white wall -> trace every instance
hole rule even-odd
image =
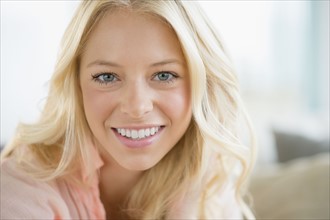
[[[259,162],[263,163],[275,161],[276,157],[275,145],[273,133],[274,129],[298,134],[315,139],[329,139],[329,1],[201,1],[202,5],[222,35],[224,40],[236,66],[241,83],[243,96],[256,128],[259,142]]]
[[[47,94],[47,82],[52,74],[59,44],[63,33],[78,3],[77,1],[1,1],[1,144],[7,142],[13,134],[18,121],[31,122],[35,121],[42,107],[43,101]]]

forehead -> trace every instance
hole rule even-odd
[[[129,58],[135,59],[139,56],[139,59],[152,59],[157,60],[171,57],[184,61],[180,44],[174,30],[164,21],[159,17],[149,14],[143,14],[126,9],[122,9],[106,13],[102,19],[100,20],[91,33],[87,42],[84,55],[85,59],[90,59],[101,58],[118,59],[125,58],[125,60],[129,60]]]

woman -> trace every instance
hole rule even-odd
[[[239,96],[236,78],[217,35],[198,5],[191,1],[109,0],[105,1],[83,1],[77,11],[64,36],[58,62],[52,79],[48,98],[39,121],[32,125],[20,125],[13,141],[2,154],[1,218],[62,219],[218,219],[242,218],[242,212],[249,218],[254,218],[242,200],[243,186],[254,162],[254,149],[245,147],[238,137],[237,127],[242,125],[238,119],[243,115],[247,119]]]

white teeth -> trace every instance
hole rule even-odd
[[[132,130],[131,133],[131,138],[133,139],[137,139],[138,137],[138,132],[136,130]]]
[[[153,128],[149,128],[137,130],[133,130],[121,128],[117,128],[116,131],[122,136],[130,138],[135,140],[136,139],[141,139],[154,135],[159,131],[160,127],[151,127]]]
[[[145,137],[145,134],[143,133],[145,133],[144,130],[145,129],[140,129],[138,132],[138,134],[140,139]]]
[[[129,129],[126,129],[126,137],[131,137],[131,133]]]
[[[155,134],[155,128],[153,128],[155,127],[151,128],[150,134],[153,135]]]
[[[144,131],[146,137],[149,137],[150,135],[150,129],[145,129],[145,133]]]

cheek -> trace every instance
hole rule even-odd
[[[104,123],[107,119],[109,117],[110,113],[114,107],[114,97],[109,97],[109,93],[102,92],[100,91],[96,91],[92,89],[84,88],[82,93],[83,95],[83,100],[84,108],[86,116],[88,122],[92,128],[101,124],[99,123],[105,124]]]
[[[162,108],[165,113],[170,119],[173,124],[178,123],[182,124],[183,122],[183,126],[190,121],[192,115],[191,110],[191,104],[189,90],[184,88],[179,88],[177,89],[172,91],[161,98],[162,104]]]

